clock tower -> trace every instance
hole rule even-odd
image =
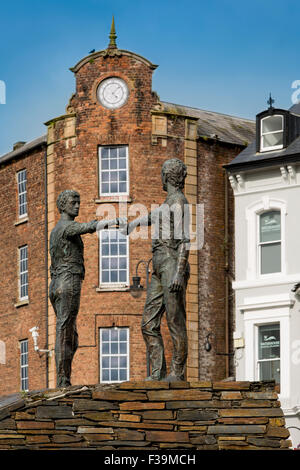
[[[116,216],[120,216],[120,199],[125,207],[129,218],[138,215],[135,205],[142,205],[150,211],[152,203],[162,203],[165,195],[161,189],[161,167],[165,160],[176,155],[173,143],[167,146],[152,139],[153,111],[158,104],[158,96],[152,89],[152,74],[157,66],[138,54],[117,48],[114,19],[111,28],[109,45],[106,49],[94,52],[80,60],[71,70],[75,74],[76,90],[72,96],[66,109],[67,113],[48,122],[48,193],[48,230],[49,234],[57,221],[58,214],[55,206],[57,195],[66,188],[71,188],[79,192],[81,197],[80,219],[85,220],[104,214],[105,208],[114,208]],[[133,299],[130,293],[131,279],[140,260],[151,258],[151,237],[150,232],[147,240],[119,240],[115,243],[89,235],[85,239],[85,254],[86,276],[83,285],[78,321],[79,347],[73,362],[72,383],[90,383],[110,381],[111,375],[107,375],[101,358],[102,344],[101,335],[118,333],[119,340],[126,330],[128,354],[126,361],[127,373],[119,370],[118,380],[146,378],[146,350],[140,328],[140,322],[145,300],[145,291],[139,299]],[[55,315],[49,302],[49,348],[53,347],[55,342]],[[170,363],[171,343],[166,324],[163,328],[167,358]],[[55,370],[54,361],[49,357],[49,387],[54,386]],[[140,275],[145,280],[145,272]]]
[[[127,215],[129,220],[149,212],[155,204],[163,203],[165,196],[161,183],[161,167],[166,160],[177,157],[184,161],[188,169],[185,190],[185,194],[194,211],[192,222],[194,234],[196,230],[197,178],[197,116],[192,108],[187,108],[160,101],[157,93],[152,91],[152,75],[157,66],[137,53],[117,48],[115,27],[113,19],[108,48],[90,54],[79,61],[71,70],[75,74],[76,89],[67,106],[65,115],[55,118],[48,122],[47,153],[47,197],[48,201],[47,224],[48,234],[54,228],[59,216],[56,206],[56,199],[59,193],[68,188],[73,189],[80,193],[81,199],[80,220],[91,220],[98,216],[111,218]],[[140,324],[146,296],[146,285],[148,277],[145,266],[151,267],[151,228],[146,236],[124,236],[118,231],[103,231],[98,235],[85,235],[85,259],[86,273],[82,288],[81,303],[77,323],[79,338],[79,347],[75,355],[72,368],[72,383],[108,383],[126,380],[141,380],[148,376],[145,345],[142,337]],[[189,256],[191,272],[187,293],[187,326],[189,347],[186,379],[199,379],[198,274],[198,247]],[[55,343],[55,315],[48,301],[48,333],[49,349],[53,348]],[[167,363],[171,363],[172,345],[165,317],[161,325]],[[137,270],[144,288],[139,298],[133,298],[131,288]],[[50,356],[48,365],[49,387],[55,386],[55,362]]]

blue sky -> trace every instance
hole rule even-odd
[[[275,106],[286,108],[291,107],[292,82],[300,79],[299,52],[299,29],[300,3],[293,0],[253,0],[245,2],[238,0],[183,1],[171,0],[13,0],[0,3],[0,79],[6,83],[6,104],[0,104],[0,155],[9,151],[17,140],[30,141],[46,132],[44,122],[65,112],[65,106],[74,90],[75,80],[69,68],[93,49],[100,50],[107,46],[112,15],[114,14],[118,38],[117,43],[120,48],[136,52],[159,66],[153,77],[153,87],[162,100],[239,116],[252,118],[265,107],[270,90],[275,99]]]

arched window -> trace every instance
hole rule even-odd
[[[273,210],[261,213],[259,216],[259,260],[260,274],[264,275],[265,274],[278,273],[282,271],[281,260],[281,211]]]
[[[261,140],[260,151],[273,150],[283,148],[283,115],[272,115],[261,119]]]

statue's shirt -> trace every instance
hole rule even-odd
[[[74,221],[60,219],[56,226],[52,231],[50,237],[50,245],[51,265],[50,270],[51,278],[66,272],[74,274],[79,274],[83,280],[85,272],[84,263],[84,256],[83,258],[84,248],[80,234],[87,233],[91,233],[95,231],[95,221],[87,223],[78,223]]]
[[[162,247],[166,247],[175,250],[178,248],[181,243],[189,243],[190,239],[189,234],[189,207],[188,202],[184,195],[181,191],[176,191],[176,192],[168,196],[162,205],[157,209],[153,211],[150,215],[152,223],[155,227],[154,231],[152,231],[152,250],[153,252]]]

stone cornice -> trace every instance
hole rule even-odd
[[[77,73],[83,65],[89,62],[94,60],[99,57],[103,57],[105,58],[110,57],[121,56],[123,55],[131,57],[143,63],[148,66],[154,71],[158,66],[152,63],[145,58],[135,53],[130,51],[114,48],[112,49],[107,49],[95,52],[85,57],[78,62],[75,66],[70,68],[71,72]]]
[[[49,120],[50,121],[45,122],[44,125],[48,126],[53,123],[58,121],[70,118],[76,116],[76,113],[71,113],[69,114],[65,114],[54,118]]]

